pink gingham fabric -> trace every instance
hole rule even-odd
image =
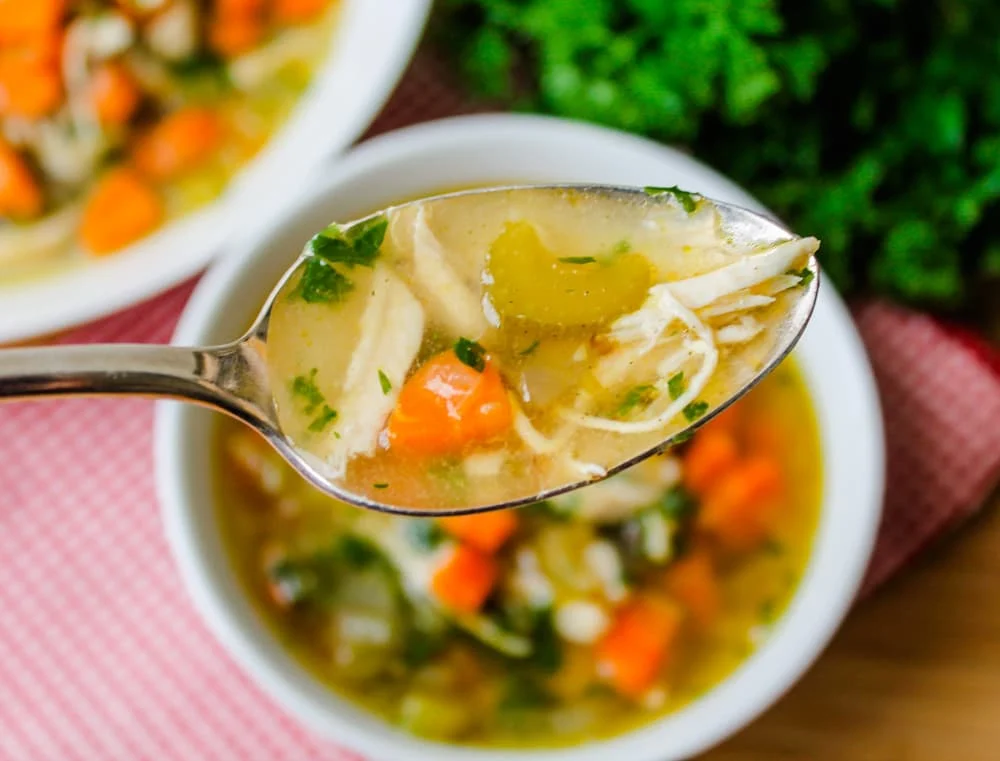
[[[168,553],[155,501],[151,453],[152,402],[132,400],[73,400],[0,406],[0,761],[348,761],[355,757],[301,728],[256,688],[229,659],[195,614]],[[990,366],[989,349],[973,348],[927,317],[878,302],[858,306],[855,316],[870,352],[882,394],[889,448],[889,483],[885,521],[865,588],[872,590],[941,532],[975,511],[1000,474],[1000,377]],[[193,285],[188,283],[144,304],[58,338],[58,343],[167,342]],[[420,59],[373,131],[469,110],[441,81],[432,61]]]

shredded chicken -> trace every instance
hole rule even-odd
[[[174,61],[186,59],[195,53],[198,44],[199,22],[198,8],[192,0],[174,0],[168,8],[154,17],[145,28],[144,36],[147,44],[154,53],[165,59]]]
[[[231,80],[238,89],[245,91],[252,91],[273,80],[276,73],[293,61],[307,61],[316,55],[322,53],[325,41],[307,28],[297,29],[293,28],[285,31],[270,42],[231,60],[228,66],[228,73]]]
[[[338,408],[337,437],[330,435],[317,452],[324,457],[334,477],[343,477],[348,460],[357,455],[374,455],[377,446],[379,434],[396,401],[401,386],[419,351],[424,329],[424,310],[403,282],[385,265],[376,265],[373,277],[372,292],[361,318],[361,334],[348,367]],[[379,377],[380,370],[390,380],[392,389],[387,393],[382,390]]]
[[[784,274],[797,260],[815,253],[819,246],[819,241],[811,236],[783,242],[764,252],[747,256],[733,263],[701,275],[665,285],[683,306],[695,310],[708,305],[719,299]]]
[[[420,205],[413,224],[412,250],[414,273],[414,287],[426,297],[422,300],[432,311],[433,316],[453,333],[475,339],[481,337],[489,327],[485,318],[478,293],[468,286],[447,261],[444,250],[430,227],[425,206]]]
[[[625,520],[658,498],[662,491],[662,487],[656,484],[642,482],[625,473],[594,484],[577,492],[552,499],[563,511],[573,514],[574,518],[591,523],[616,523]]]
[[[728,345],[745,343],[749,341],[759,334],[765,328],[759,322],[749,315],[745,315],[736,322],[728,324],[716,330],[716,340],[718,344]]]

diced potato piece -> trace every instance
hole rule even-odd
[[[534,227],[526,222],[509,223],[491,247],[487,261],[487,295],[497,313],[503,318],[521,318],[547,325],[567,327],[605,323],[636,309],[644,302],[651,280],[650,266],[640,254],[618,254],[587,261],[590,257],[558,257],[546,248]]]

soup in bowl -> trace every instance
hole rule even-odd
[[[842,304],[830,289],[822,289],[810,324],[792,357],[722,419],[710,422],[682,448],[573,495],[474,521],[394,519],[343,506],[314,492],[277,462],[261,441],[202,410],[163,403],[156,414],[157,480],[168,537],[195,605],[229,653],[271,697],[315,732],[373,758],[397,761],[498,761],[511,758],[598,761],[612,757],[652,761],[688,758],[736,731],[781,695],[818,655],[848,608],[867,561],[881,509],[882,447],[877,398],[863,350]],[[721,200],[758,209],[753,199],[689,157],[619,133],[546,118],[470,117],[404,130],[364,144],[328,173],[289,217],[251,226],[239,255],[222,262],[198,286],[175,336],[188,344],[224,341],[239,333],[316,228],[442,188],[549,182],[680,185]]]

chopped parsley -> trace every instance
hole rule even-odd
[[[378,483],[373,483],[373,488],[378,489],[384,489],[388,488],[389,484],[385,482],[376,482]]]
[[[799,277],[799,286],[805,287],[811,282],[814,277],[814,272],[807,268],[803,268],[800,270],[790,269],[784,274]]]
[[[707,411],[709,407],[708,402],[701,400],[691,402],[691,403],[684,407],[683,412],[686,419],[690,422],[692,422],[703,416]]]
[[[332,265],[339,264],[351,268],[358,266],[373,267],[384,239],[388,223],[384,213],[344,228],[333,223],[309,241],[307,248],[312,255],[305,264],[299,284],[293,293],[308,303],[338,303],[354,288],[353,282]]]
[[[685,443],[690,440],[693,436],[693,431],[683,431],[672,438],[671,443],[673,445],[679,445]]]
[[[654,197],[666,194],[671,195],[682,207],[688,214],[692,213],[696,210],[698,202],[693,194],[687,191],[680,189],[677,185],[666,187],[648,186],[643,189],[645,193]]]
[[[292,394],[303,399],[306,404],[303,410],[306,414],[310,414],[320,407],[325,401],[325,397],[319,389],[315,381],[318,370],[313,368],[305,375],[299,375],[294,378],[291,385],[291,390]]]
[[[392,389],[392,383],[384,372],[379,368],[378,373],[379,382],[384,395],[388,395]]]
[[[311,432],[318,433],[323,431],[327,426],[336,419],[338,415],[337,411],[324,404],[320,413],[310,424],[307,429]]]
[[[691,493],[681,486],[676,485],[664,493],[657,503],[656,506],[665,517],[671,520],[678,521],[691,517],[697,509],[697,504]]]
[[[632,250],[632,243],[627,239],[622,239],[615,244],[611,249],[611,253],[615,255],[627,253]]]
[[[412,545],[418,549],[425,551],[431,551],[441,544],[445,537],[444,531],[436,521],[429,519],[414,518],[407,521],[405,528],[406,535]]]
[[[310,258],[305,263],[300,281],[292,295],[299,298],[308,303],[337,303],[353,290],[353,283],[346,277],[320,259]]]
[[[531,354],[538,348],[540,344],[540,340],[536,339],[526,348],[518,352],[518,356],[527,356]]]
[[[559,262],[569,264],[574,264],[578,265],[583,264],[596,263],[597,259],[592,256],[571,256],[569,257],[562,257],[558,259]]]
[[[639,407],[645,407],[654,401],[658,394],[657,389],[652,385],[645,384],[634,387],[628,391],[618,408],[617,412],[619,416],[625,415]]]
[[[686,384],[683,371],[680,371],[668,379],[667,388],[668,386],[668,393],[671,399],[674,400],[678,399],[684,392],[686,388]]]
[[[456,341],[454,348],[455,354],[462,363],[470,367],[478,372],[482,372],[485,368],[485,357],[486,349],[476,342],[466,338],[462,337]]]

